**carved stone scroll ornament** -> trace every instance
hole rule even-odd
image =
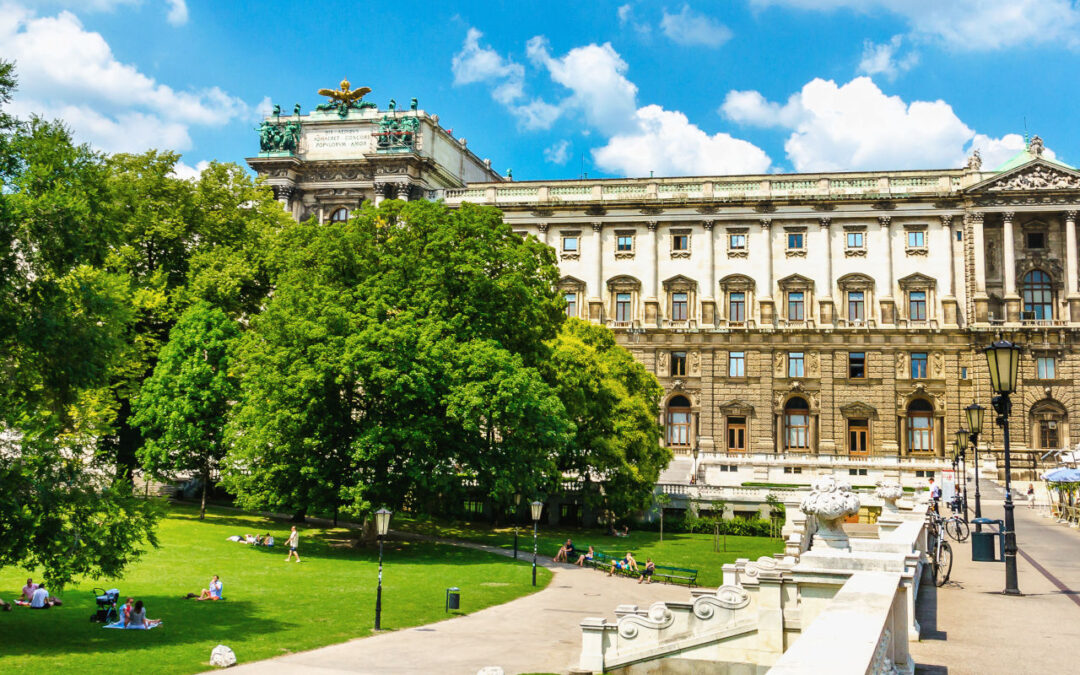
[[[899,513],[899,508],[896,503],[898,499],[902,498],[904,494],[903,488],[900,483],[891,481],[879,481],[876,483],[875,496],[883,500],[885,511],[891,513]]]
[[[743,575],[751,579],[757,579],[760,575],[761,571],[771,571],[778,568],[778,563],[776,559],[768,556],[761,556],[755,561],[748,561],[743,571]]]
[[[674,621],[674,617],[672,613],[663,602],[657,602],[652,605],[645,616],[638,614],[631,614],[623,616],[618,619],[618,634],[625,639],[633,639],[637,637],[641,629],[660,630],[670,627]]]
[[[717,590],[715,595],[706,595],[697,597],[693,604],[693,613],[698,619],[705,620],[712,619],[716,614],[717,610],[735,610],[743,608],[749,605],[750,600],[748,592],[740,586],[730,585],[722,585]]]
[[[860,501],[847,483],[839,482],[831,475],[819,476],[813,483],[811,492],[801,502],[800,509],[808,515],[816,516],[819,524],[815,538],[825,543],[828,548],[843,550],[850,550],[847,537],[842,528],[841,522],[846,517],[857,514],[860,508]]]

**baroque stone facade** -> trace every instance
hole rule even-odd
[[[1014,397],[1013,449],[1036,456],[1075,445],[1080,435],[1069,422],[1080,413],[1074,377],[1079,375],[1080,301],[1076,235],[1080,172],[1044,155],[1037,136],[1026,150],[995,171],[983,171],[978,158],[955,170],[670,178],[511,182],[498,176],[425,113],[366,110],[342,120],[329,113],[302,118],[298,151],[248,160],[275,188],[295,217],[326,217],[335,210],[386,197],[443,199],[450,207],[469,202],[498,206],[515,232],[536,237],[557,250],[568,314],[612,327],[621,343],[662,381],[665,443],[683,455],[776,452],[944,457],[951,453],[953,433],[963,422],[963,408],[974,401],[990,408],[985,358],[976,350],[1000,334],[1025,346],[1020,394]],[[386,115],[412,114],[419,119],[415,144],[382,153],[377,134]],[[350,142],[347,150],[324,148],[313,139],[349,124],[374,139]],[[983,437],[992,450],[1001,440],[989,413]]]

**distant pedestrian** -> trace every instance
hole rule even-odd
[[[1027,491],[1028,504],[1029,508],[1034,508],[1035,502],[1035,492],[1034,485],[1030,482]]]
[[[942,492],[940,487],[936,485],[933,478],[929,478],[929,488],[932,505],[934,512],[940,514],[939,503],[942,496]]]
[[[289,550],[286,559],[287,563],[293,556],[298,564],[300,560],[297,550],[299,541],[299,535],[295,526],[292,526],[290,534],[286,544]]]

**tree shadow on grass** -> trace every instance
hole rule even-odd
[[[88,620],[97,607],[88,595],[83,601],[74,596],[61,607],[45,611],[6,612],[0,615],[0,631],[5,637],[0,643],[0,656],[45,655],[53,656],[115,653],[119,656],[123,650],[159,647],[213,641],[237,641],[249,635],[278,632],[296,625],[259,615],[257,603],[245,600],[225,600],[217,602],[198,602],[174,596],[151,596],[138,597],[145,602],[149,618],[164,620],[161,626],[150,631],[140,630],[109,629]]]

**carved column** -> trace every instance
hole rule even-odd
[[[971,249],[973,253],[972,264],[974,276],[974,284],[972,304],[975,323],[988,323],[989,317],[988,309],[989,299],[986,290],[984,218],[984,213],[971,213],[966,216],[971,226]]]
[[[395,186],[396,198],[402,201],[409,201],[411,189],[411,185],[407,183],[400,183]]]
[[[1078,293],[1078,258],[1076,228],[1077,210],[1070,210],[1065,213],[1066,263],[1066,278],[1067,300],[1069,307],[1069,316],[1071,322],[1080,322],[1080,293]]]
[[[1006,322],[1015,324],[1020,318],[1020,298],[1017,292],[1016,281],[1015,245],[1013,224],[1014,218],[1014,212],[1004,212],[1002,216],[1003,220],[1003,259],[1004,295],[1006,306]]]
[[[773,249],[771,231],[772,219],[763,217],[759,222],[762,229],[762,247],[765,255],[764,276],[764,283],[759,298],[760,320],[763,325],[773,325],[775,320],[775,305],[773,297]]]
[[[956,297],[957,275],[954,251],[955,239],[952,229],[953,215],[942,215],[940,218],[943,230],[947,238],[947,247],[949,271],[948,282],[949,284],[941,299],[945,325],[954,326],[958,325],[958,301]]]
[[[602,243],[602,222],[597,221],[591,224],[594,233],[593,240],[593,268],[595,273],[593,283],[593,294],[589,301],[590,305],[590,316],[603,322],[604,318],[603,307],[603,266]]]
[[[706,278],[707,285],[701,300],[701,320],[703,325],[716,325],[716,293],[715,260],[714,224],[713,220],[704,220],[703,224],[706,246],[706,256],[708,267]]]
[[[886,244],[886,288],[879,300],[883,324],[896,324],[896,306],[894,298],[894,292],[895,282],[893,266],[893,242],[891,228],[891,216],[879,216],[879,225],[885,236]]]
[[[645,249],[647,254],[644,295],[645,324],[654,327],[658,325],[658,259],[657,220],[647,221],[648,235]]]
[[[374,204],[376,207],[380,205],[383,200],[387,198],[391,186],[386,183],[375,183],[373,187],[375,195]]]
[[[548,239],[547,235],[549,227],[548,223],[542,222],[537,224],[538,229],[539,233],[539,239],[542,243],[546,244],[548,243]]]
[[[825,284],[818,300],[820,308],[820,320],[823,325],[830,325],[834,323],[833,273],[832,266],[832,250],[831,217],[824,216],[819,219],[820,228],[825,240],[824,256],[825,274]]]

